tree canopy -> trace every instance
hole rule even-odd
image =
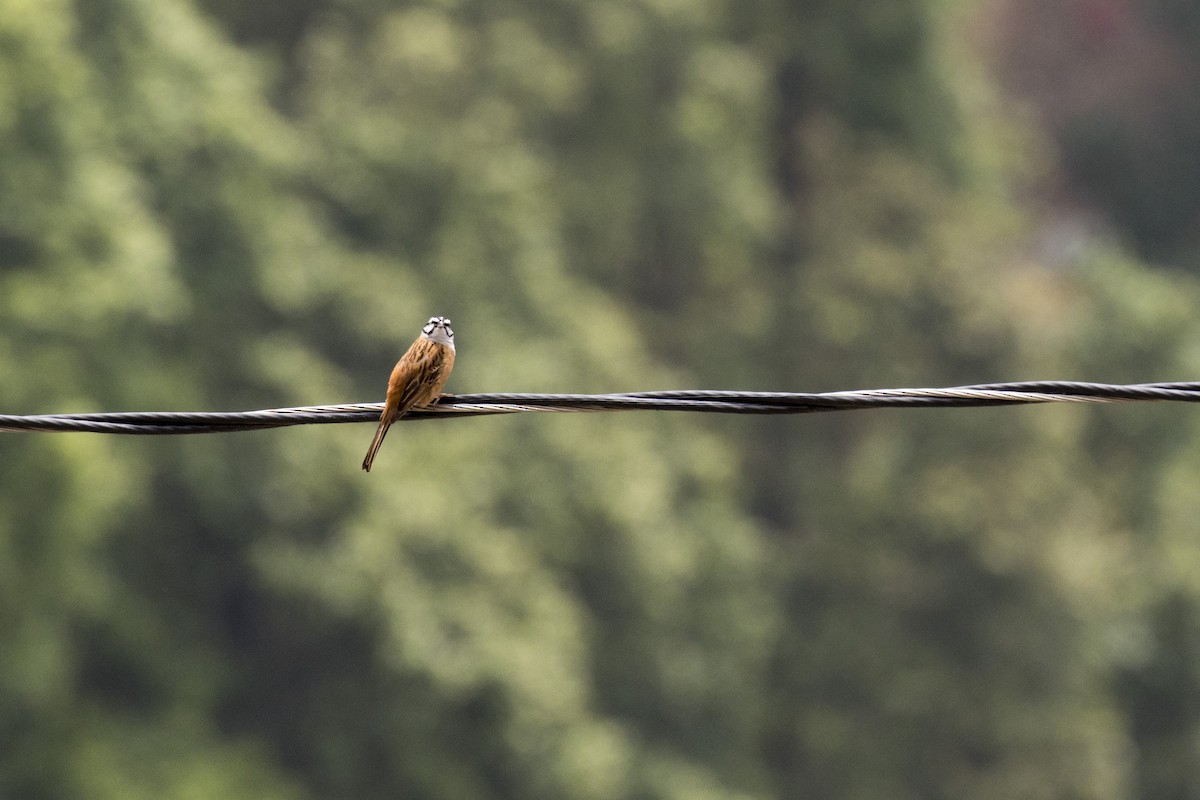
[[[397,425],[368,477],[357,468],[372,431],[339,425],[206,437],[2,436],[0,460],[0,795],[27,798],[696,798],[1181,797],[1194,785],[1200,654],[1197,421],[1185,407],[921,410],[758,419],[660,414],[550,415]],[[453,318],[460,353],[448,391],[611,391],[686,388],[810,390],[1045,378],[1139,381],[1184,379],[1196,369],[1196,286],[1101,240],[1052,251],[1021,196],[1043,153],[1039,131],[1011,112],[963,37],[966,9],[934,0],[626,0],[622,2],[97,0],[0,3],[0,405],[6,413],[102,410],[218,410],[381,400],[389,368],[431,313]]]

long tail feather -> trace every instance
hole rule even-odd
[[[379,425],[362,464],[362,469],[367,472],[370,471],[375,457],[384,440],[392,421],[384,419],[380,421]]]

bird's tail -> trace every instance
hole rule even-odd
[[[367,472],[371,471],[372,464],[379,449],[391,424],[391,420],[383,419],[382,418],[362,464],[362,469]]]

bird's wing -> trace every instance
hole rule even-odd
[[[397,418],[417,406],[429,404],[434,398],[430,394],[435,394],[434,388],[443,384],[440,379],[445,363],[444,356],[433,347],[419,356],[413,375],[405,384],[399,396],[397,407]]]

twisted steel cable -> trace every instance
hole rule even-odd
[[[1060,402],[1087,403],[1142,402],[1200,402],[1200,382],[1177,382],[1124,385],[1067,381],[1036,381],[983,384],[943,388],[900,388],[809,393],[694,390],[641,392],[593,395],[504,393],[445,395],[435,406],[410,412],[401,421],[537,412],[579,412],[651,410],[743,414],[795,414],[894,407],[972,407]],[[378,421],[383,403],[367,403],[229,412],[121,412],[37,415],[0,415],[0,432],[29,431],[86,432],[143,435],[221,433],[310,424],[335,424]]]

